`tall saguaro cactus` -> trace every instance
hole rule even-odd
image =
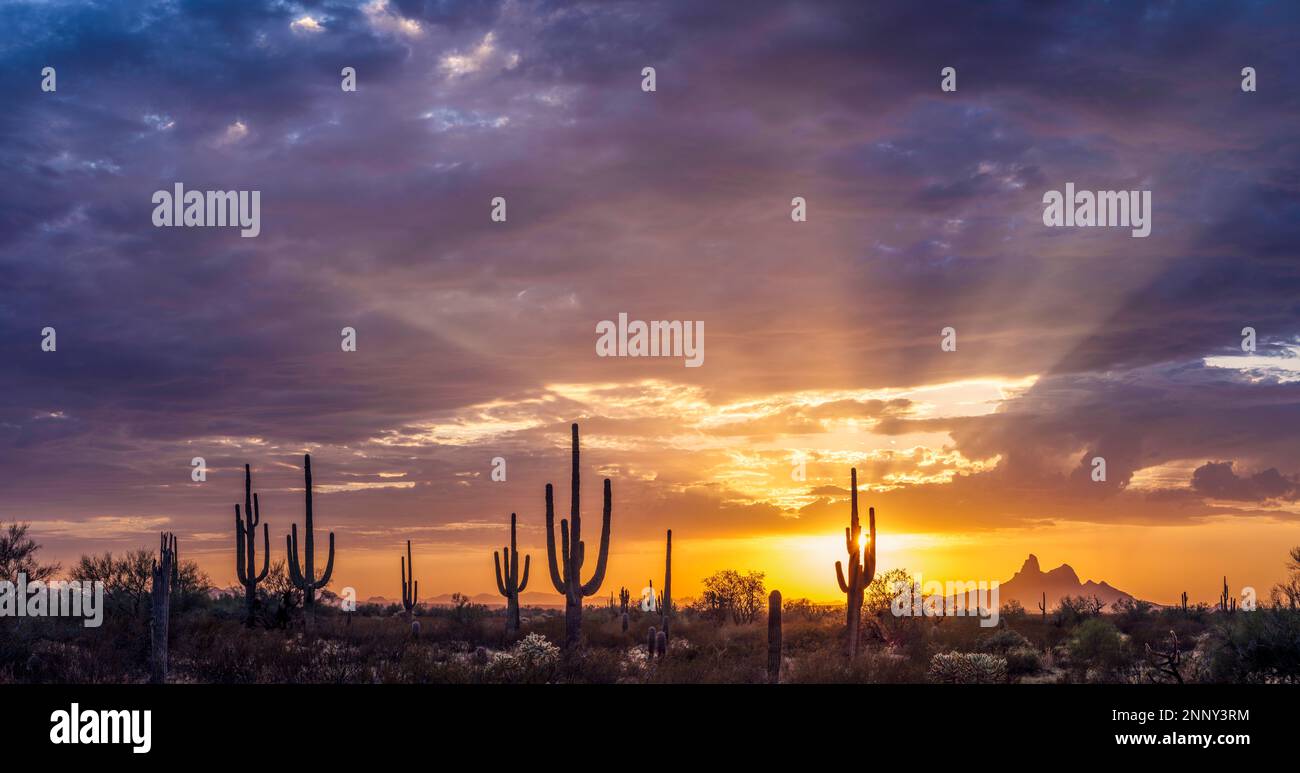
[[[286,536],[290,581],[304,593],[304,613],[307,627],[310,631],[314,624],[315,592],[328,584],[332,575],[335,553],[334,533],[329,531],[329,543],[327,564],[322,575],[318,579],[315,574],[311,460],[308,453],[304,458],[305,498],[305,560],[300,567],[299,557],[297,525],[291,524],[291,534]]]
[[[553,487],[548,483],[546,487],[546,529],[549,572],[554,588],[566,598],[566,646],[575,647],[581,643],[581,629],[582,599],[598,592],[603,581],[607,565],[612,503],[610,479],[604,479],[604,494],[602,532],[596,567],[592,576],[585,584],[581,580],[581,572],[585,559],[585,546],[581,538],[579,428],[575,422],[572,426],[572,462],[570,519],[561,521],[561,546],[557,552],[554,531],[554,514]]]
[[[859,520],[856,468],[851,471],[851,524],[845,529],[848,558],[848,571],[847,579],[841,563],[837,561],[835,565],[840,588],[847,596],[846,624],[848,637],[847,651],[850,658],[855,657],[858,649],[861,609],[865,590],[874,577],[876,566],[876,530],[874,508],[869,508],[869,532],[863,536]]]
[[[501,553],[493,552],[498,590],[507,600],[506,629],[507,636],[516,632],[520,629],[520,619],[519,596],[527,587],[530,565],[530,555],[525,555],[523,574],[520,576],[516,536],[516,513],[511,513],[510,547],[503,547]]]
[[[245,590],[246,600],[246,625],[253,626],[257,601],[256,586],[267,578],[269,567],[269,527],[263,523],[263,559],[261,571],[257,571],[255,546],[256,542],[256,528],[261,523],[260,506],[257,495],[252,492],[250,466],[245,464],[245,499],[244,510],[242,516],[239,503],[234,505],[235,515],[237,556],[236,557],[238,580]]]
[[[1045,590],[1042,594],[1042,600],[1039,602],[1038,607],[1042,615],[1042,621],[1046,623],[1047,606],[1046,597],[1046,593]]]
[[[782,622],[782,597],[779,590],[773,590],[769,595],[768,626],[768,658],[767,663],[768,681],[772,684],[779,683],[781,665],[782,661],[782,641],[783,637]]]
[[[413,560],[411,556],[411,544],[408,539],[406,543],[407,552],[405,557],[401,557],[401,570],[402,604],[407,616],[408,622],[414,622],[414,612],[418,599],[418,581],[414,580]],[[407,579],[407,570],[408,566],[410,571],[410,580]]]
[[[170,598],[172,591],[179,579],[179,569],[176,537],[171,533],[162,533],[160,541],[159,557],[152,564],[151,611],[151,683],[160,684],[166,681],[168,668]]]
[[[663,592],[661,598],[661,631],[665,638],[669,637],[671,609],[671,565],[672,543],[672,531],[667,529],[666,544],[665,575]]]

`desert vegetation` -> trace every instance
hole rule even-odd
[[[704,578],[698,598],[672,598],[672,530],[666,530],[662,592],[644,610],[625,587],[596,603],[608,567],[612,509],[611,483],[604,480],[601,533],[594,570],[584,582],[585,549],[580,520],[578,426],[572,426],[571,510],[555,537],[552,486],[546,486],[547,561],[552,586],[565,597],[563,609],[526,606],[518,595],[528,584],[530,556],[520,565],[512,513],[509,546],[492,556],[503,607],[486,607],[456,593],[447,606],[420,602],[410,543],[399,560],[402,602],[344,609],[329,588],[336,550],[332,532],[324,570],[316,574],[310,457],[304,458],[305,528],[300,546],[296,524],[286,538],[286,558],[274,559],[247,467],[243,507],[235,505],[235,557],[240,593],[218,594],[194,562],[182,559],[176,537],[163,534],[157,549],[84,557],[67,572],[42,560],[25,524],[0,525],[0,580],[69,578],[105,584],[104,626],[86,629],[79,618],[4,618],[0,646],[0,682],[383,683],[1085,683],[1300,682],[1300,547],[1291,550],[1288,579],[1255,609],[1247,609],[1225,589],[1217,604],[1159,606],[1128,598],[1107,606],[1097,598],[1069,597],[1052,606],[1045,595],[1033,614],[1014,601],[1003,606],[996,627],[982,627],[978,617],[898,617],[890,610],[897,583],[912,583],[903,567],[876,572],[877,514],[870,508],[865,530],[858,517],[856,471],[851,471],[849,526],[845,530],[847,562],[836,562],[835,573],[845,604],[818,604],[767,588],[763,571],[726,569]],[[262,557],[255,556],[257,527],[262,526]]]

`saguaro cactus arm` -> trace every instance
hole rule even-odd
[[[323,588],[329,583],[332,576],[335,554],[335,536],[332,530],[329,534],[329,542],[327,563],[323,573],[313,586],[317,589]]]
[[[493,554],[494,559],[495,575],[499,594],[503,596],[509,596],[508,592],[503,580],[500,556],[500,552],[494,551]]]
[[[565,527],[563,551],[561,555],[565,563],[565,572],[562,574],[557,562],[557,553],[554,532],[554,516],[553,485],[548,483],[545,490],[546,514],[545,518],[548,560],[551,580],[556,591],[562,594],[567,594],[568,590],[566,582],[568,553],[567,544],[567,527]]]
[[[605,479],[603,489],[603,498],[602,533],[596,567],[593,575],[582,587],[583,595],[588,596],[594,595],[599,589],[605,577],[607,565],[610,534],[612,503],[611,483],[609,479]]]

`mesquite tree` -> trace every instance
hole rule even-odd
[[[837,561],[835,565],[840,588],[847,595],[847,618],[846,623],[848,638],[847,650],[850,658],[855,657],[858,649],[861,609],[863,604],[864,592],[874,577],[876,566],[876,530],[874,508],[869,508],[869,530],[867,535],[862,534],[859,520],[856,472],[855,467],[851,472],[851,524],[845,529],[848,558],[848,574],[846,578],[841,562]]]
[[[526,554],[522,576],[520,576],[516,538],[516,514],[512,512],[510,528],[510,547],[503,547],[501,553],[494,551],[494,560],[498,592],[507,599],[506,630],[507,636],[516,632],[520,629],[520,619],[519,596],[527,587],[530,565],[530,556]]]
[[[317,578],[315,574],[311,461],[309,454],[304,456],[305,497],[305,560],[300,566],[298,544],[297,524],[291,524],[291,535],[286,535],[290,579],[294,586],[303,592],[304,613],[307,629],[312,629],[314,622],[315,592],[328,584],[331,578],[335,554],[334,532],[329,532],[329,543],[327,564],[321,577]]]
[[[250,466],[245,464],[245,504],[242,516],[239,503],[234,505],[235,515],[237,556],[236,557],[238,581],[245,588],[246,604],[246,625],[253,626],[254,622],[257,599],[256,589],[258,584],[267,578],[269,567],[269,527],[265,524],[261,524],[263,529],[263,559],[261,571],[257,571],[255,546],[256,542],[256,528],[261,523],[258,496],[252,492]]]
[[[551,580],[556,590],[565,596],[566,646],[575,647],[581,643],[581,617],[584,597],[591,596],[598,592],[603,581],[607,565],[612,503],[610,479],[604,479],[604,494],[602,532],[595,571],[586,583],[581,582],[581,572],[585,559],[585,545],[581,538],[579,437],[579,428],[576,423],[571,426],[572,441],[571,506],[569,520],[561,520],[561,545],[557,552],[554,530],[553,486],[548,483],[546,487],[546,528],[548,561]]]
[[[170,600],[172,588],[177,584],[179,577],[176,537],[171,533],[163,533],[161,537],[159,555],[152,565],[151,610],[152,614],[151,625],[151,683],[163,684],[167,679]]]

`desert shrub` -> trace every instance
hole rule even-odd
[[[1028,639],[1019,633],[1009,628],[1004,627],[998,629],[981,640],[979,644],[980,651],[1000,655],[1006,655],[1010,650],[1030,648],[1031,644]]]
[[[1018,622],[1026,616],[1026,611],[1022,605],[1018,600],[1013,599],[1001,606],[999,614],[1000,618]]]
[[[565,682],[591,684],[616,684],[624,674],[623,659],[619,651],[604,648],[588,647],[573,656],[564,659],[562,673]]]
[[[1038,651],[1029,647],[1017,647],[1007,651],[1004,656],[1006,660],[1007,672],[1010,677],[1016,677],[1034,674],[1042,670],[1042,660]]]
[[[790,666],[783,680],[790,683],[819,684],[861,684],[916,683],[924,680],[924,674],[917,662],[898,654],[874,650],[863,653],[852,661],[848,660],[839,646],[790,658]]]
[[[783,645],[786,653],[793,655],[805,652],[814,652],[835,647],[843,631],[843,621],[837,617],[832,624],[804,620],[794,621],[783,621]]]
[[[1126,665],[1128,660],[1124,643],[1119,631],[1110,621],[1095,616],[1086,620],[1078,626],[1068,644],[1071,663],[1077,668],[1092,670],[1103,676],[1112,674],[1120,670]]]
[[[1060,599],[1055,615],[1055,621],[1057,625],[1069,628],[1079,624],[1086,620],[1099,616],[1104,608],[1104,603],[1097,597],[1087,597],[1081,596],[1067,596]]]
[[[1286,608],[1273,607],[1239,612],[1233,615],[1220,615],[1222,619],[1206,639],[1204,656],[1205,680],[1216,682],[1277,683],[1300,683],[1300,612]]]
[[[786,622],[799,619],[815,622],[820,622],[830,619],[842,617],[844,613],[842,605],[826,604],[817,604],[806,598],[801,598],[783,601],[783,618]]]
[[[931,659],[928,675],[932,682],[952,684],[989,684],[1006,682],[1008,673],[1007,660],[1003,657],[982,653],[966,653],[951,652],[935,654]]]

